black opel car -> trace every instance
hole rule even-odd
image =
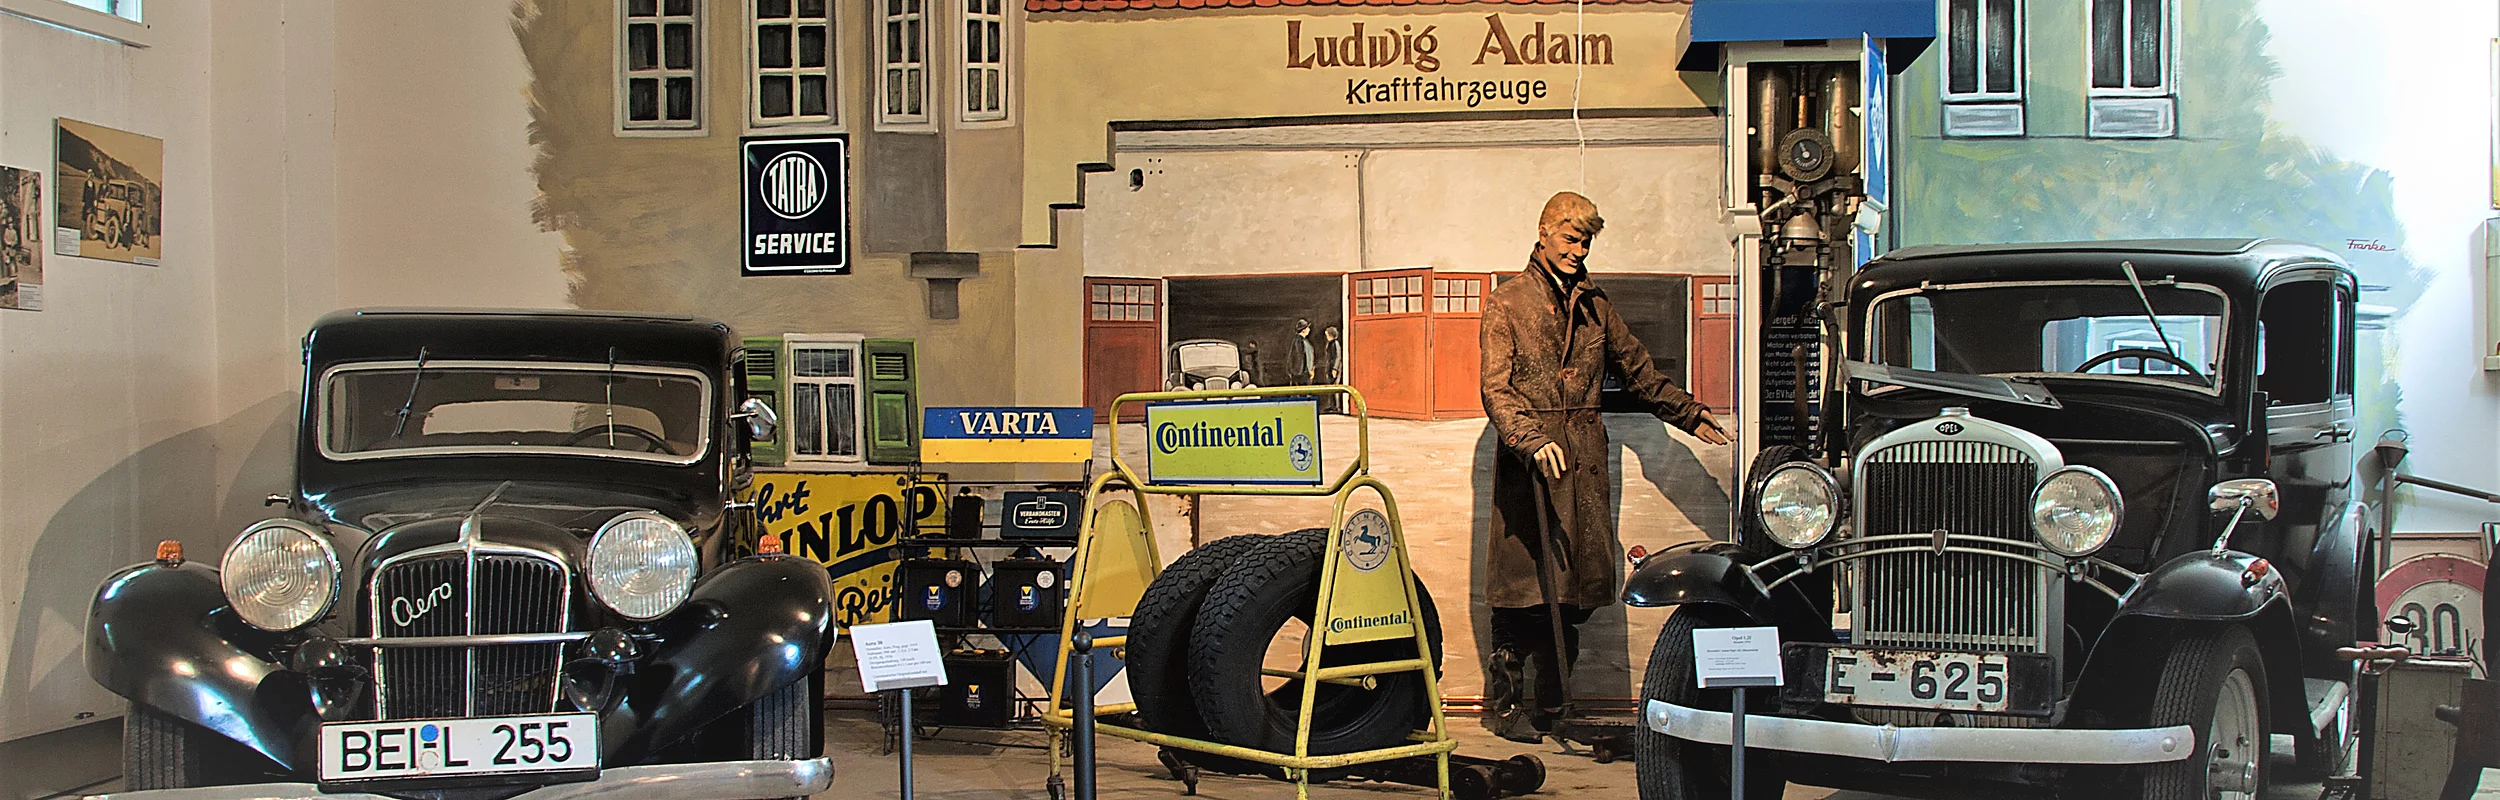
[[[2268,737],[2289,734],[2304,772],[2330,769],[2349,747],[2354,666],[2335,652],[2378,633],[2367,587],[2370,516],[2352,492],[2355,276],[2337,257],[2314,247],[2275,241],[2181,240],[1908,248],[1875,260],[1847,279],[1837,383],[1824,406],[1832,435],[1806,446],[1766,447],[1751,472],[1739,542],[1679,548],[1645,559],[1626,585],[1627,603],[1676,606],[1649,659],[1638,759],[1644,800],[1727,796],[1731,691],[1696,688],[1691,632],[1704,627],[1775,626],[1781,631],[1786,686],[1749,695],[1747,794],[1775,798],[1783,781],[1916,794],[1970,783],[2048,787],[2068,796],[2198,800],[2260,797],[2269,783]]]
[[[89,615],[86,664],[97,682],[128,699],[124,776],[129,789],[173,789],[160,797],[313,797],[352,792],[410,798],[763,798],[807,795],[829,786],[832,767],[821,755],[821,662],[832,635],[828,576],[808,560],[770,555],[717,563],[733,489],[747,479],[746,442],[776,423],[768,406],[742,397],[739,338],[724,324],[704,319],[579,312],[350,310],[323,316],[308,333],[294,494],[270,497],[284,512],[242,530],[215,564],[186,560],[177,544],[104,580]]]

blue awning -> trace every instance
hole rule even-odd
[[[1715,71],[1724,42],[1771,42],[1800,40],[1857,39],[1865,35],[1897,42],[1888,61],[1896,71],[1910,62],[1937,34],[1937,0],[1692,0],[1678,70]]]

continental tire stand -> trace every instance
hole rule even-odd
[[[1505,790],[1534,790],[1523,781],[1532,768],[1541,783],[1542,766],[1458,757],[1441,706],[1441,692],[1394,497],[1387,486],[1368,474],[1368,415],[1360,394],[1347,385],[1124,394],[1112,405],[1112,468],[1088,486],[1049,704],[1042,718],[1056,735],[1076,735],[1075,790],[1079,800],[1092,800],[1092,741],[1084,729],[1165,748],[1184,751],[1275,768],[1305,799],[1316,772],[1438,788],[1445,799],[1489,800]],[[1134,712],[1135,702],[1094,708],[1091,681],[1082,685],[1083,698],[1066,697],[1080,620],[1134,616],[1145,591],[1161,570],[1146,500],[1154,494],[1325,497],[1333,502],[1302,665],[1308,672],[1262,668],[1264,676],[1290,679],[1301,686],[1291,752],[1278,752],[1094,721],[1096,716]],[[1423,728],[1409,733],[1407,744],[1327,755],[1312,754],[1314,708],[1322,683],[1368,687],[1404,673],[1419,673],[1428,715]],[[1317,401],[1340,396],[1358,424],[1355,458],[1333,480],[1321,481]],[[1141,475],[1122,454],[1117,411],[1130,403],[1146,403],[1149,442],[1155,473]],[[1323,650],[1367,642],[1388,642],[1410,638],[1416,657],[1326,667]],[[1123,648],[1129,636],[1109,636],[1082,642],[1090,648]],[[1234,455],[1210,444],[1233,441],[1255,445]],[[1055,746],[1050,782],[1055,797],[1062,780]],[[1289,454],[1291,464],[1249,463]]]

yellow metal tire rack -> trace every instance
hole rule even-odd
[[[1283,753],[1102,723],[1093,726],[1100,733],[1169,748],[1218,755],[1282,768],[1300,799],[1307,800],[1311,772],[1409,758],[1432,756],[1441,797],[1451,799],[1450,758],[1459,743],[1449,735],[1437,674],[1414,587],[1414,579],[1394,496],[1386,485],[1369,475],[1369,419],[1361,394],[1347,385],[1135,393],[1118,396],[1110,410],[1112,469],[1094,478],[1086,490],[1083,521],[1069,576],[1070,589],[1044,721],[1057,739],[1076,723],[1066,690],[1071,659],[1074,637],[1081,620],[1132,616],[1144,590],[1161,570],[1147,500],[1148,495],[1331,497],[1333,507],[1310,633],[1305,640],[1304,666],[1324,664],[1320,653],[1330,645],[1397,638],[1393,630],[1384,637],[1380,628],[1403,628],[1415,645],[1415,658],[1317,668],[1302,681],[1293,753]],[[1241,483],[1157,484],[1131,467],[1120,448],[1118,411],[1125,404],[1341,396],[1357,425],[1357,454],[1340,474],[1321,485],[1287,486]],[[1346,753],[1315,755],[1309,751],[1314,707],[1320,683],[1369,685],[1380,675],[1421,672],[1428,712],[1427,726],[1410,734],[1410,744]],[[1350,502],[1366,490],[1376,495],[1388,525],[1387,559],[1368,568],[1348,560],[1346,528],[1351,512],[1370,515],[1372,507]],[[1328,622],[1347,618],[1400,620],[1387,625],[1333,626]],[[1093,648],[1124,648],[1127,636],[1094,637]],[[1114,715],[1135,710],[1134,702],[1099,707],[1096,714]],[[1062,748],[1052,747],[1052,784],[1059,782]],[[1303,678],[1302,673],[1268,670],[1269,676]]]

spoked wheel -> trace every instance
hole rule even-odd
[[[2259,800],[2268,782],[2269,709],[2263,699],[2267,697],[2267,677],[2260,652],[2251,636],[2243,629],[2231,627],[2187,634],[2172,649],[2163,670],[2149,721],[2154,728],[2185,724],[2195,731],[2197,748],[2190,758],[2153,766],[2146,778],[2143,794],[2149,800]]]
[[[1730,748],[1676,739],[1647,727],[1645,707],[1640,716],[1645,720],[1632,733],[1635,765],[1641,800],[1717,800],[1730,796]],[[1697,709],[1726,711],[1732,708],[1731,690],[1698,688],[1693,661],[1692,631],[1701,628],[1739,627],[1749,624],[1740,614],[1728,609],[1703,605],[1678,606],[1661,630],[1650,657],[1642,691],[1643,702],[1657,700]],[[1781,770],[1770,751],[1747,748],[1746,800],[1775,800],[1786,792]],[[1763,691],[1747,698],[1749,713],[1770,713],[1777,703],[1771,692]]]

